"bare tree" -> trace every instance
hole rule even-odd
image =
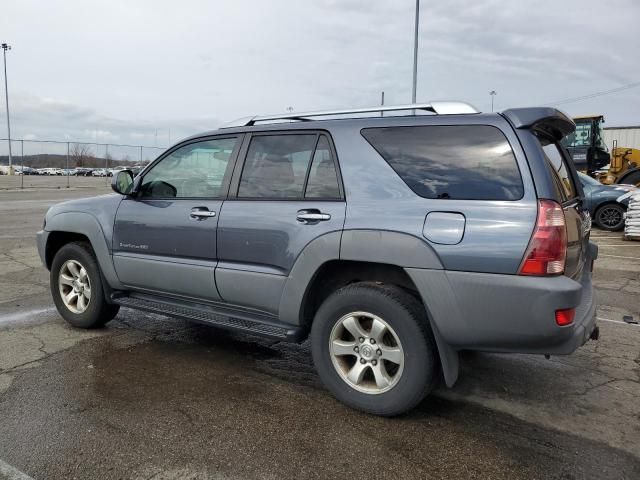
[[[70,148],[70,159],[76,167],[84,167],[86,162],[94,158],[93,153],[90,148],[88,144],[73,143]]]

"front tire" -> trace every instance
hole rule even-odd
[[[74,242],[65,245],[57,252],[53,260],[50,273],[50,286],[54,302],[59,313],[68,323],[75,327],[87,329],[102,327],[116,316],[119,310],[119,306],[108,303],[104,293],[100,269],[90,245],[85,242]]]
[[[610,203],[600,206],[595,214],[595,222],[598,227],[604,230],[611,231],[620,231],[624,226],[624,215],[625,211],[624,207],[618,204]]]
[[[414,297],[399,287],[374,283],[362,282],[341,288],[327,298],[316,313],[311,332],[311,346],[315,366],[323,383],[336,398],[353,408],[377,415],[392,416],[404,413],[412,409],[432,390],[438,376],[436,348],[424,308]]]

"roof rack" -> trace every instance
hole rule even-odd
[[[304,112],[294,112],[283,114],[246,117],[241,118],[224,125],[222,128],[226,128],[246,126],[252,126],[259,122],[265,122],[281,120],[286,120],[309,121],[313,117],[336,116],[369,113],[416,110],[428,111],[434,113],[443,115],[454,114],[469,114],[480,113],[476,108],[469,104],[464,102],[438,101],[424,104],[409,104],[390,106],[376,106],[350,109]]]

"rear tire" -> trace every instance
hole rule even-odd
[[[598,208],[595,213],[594,220],[597,226],[603,230],[612,231],[620,231],[624,226],[624,218],[625,208],[618,204],[612,203],[608,203]]]
[[[120,306],[107,303],[103,288],[101,272],[90,244],[83,242],[74,242],[65,245],[57,252],[53,260],[50,273],[50,286],[54,302],[59,313],[68,323],[75,327],[87,329],[102,327],[116,316]]]
[[[424,307],[411,295],[399,287],[366,282],[360,282],[341,288],[327,298],[316,313],[311,332],[311,346],[315,366],[323,383],[336,398],[351,407],[369,413],[385,416],[395,416],[406,412],[418,405],[433,388],[438,377],[437,352]]]

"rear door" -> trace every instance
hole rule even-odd
[[[287,277],[297,258],[309,243],[329,232],[342,230],[345,216],[345,203],[334,149],[327,133],[311,131],[257,133],[247,137],[238,164],[235,170],[229,195],[222,208],[218,228],[218,266],[216,270],[216,281],[222,299],[232,304],[254,308],[274,314],[278,312],[281,294]]]
[[[542,138],[540,138],[548,166],[551,171],[557,196],[561,200],[565,216],[567,232],[567,253],[565,269],[565,275],[575,279],[581,274],[585,259],[585,254],[588,248],[588,243],[590,224],[589,214],[585,204],[583,191],[577,178],[577,173],[564,149],[554,142],[547,142]]]

